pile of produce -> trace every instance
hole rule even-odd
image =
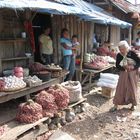
[[[29,66],[30,70],[32,73],[36,72],[43,71],[47,70],[45,65],[42,64],[38,62],[33,62],[35,63],[31,63]]]
[[[92,58],[90,63],[86,64],[85,63],[85,67],[89,68],[98,69],[102,69],[108,65],[110,64],[108,62],[104,57],[100,56],[96,56],[98,55],[95,56]]]
[[[3,91],[5,87],[5,81],[2,79],[0,79],[0,91]]]
[[[23,103],[20,104],[18,108],[18,112],[16,118],[19,122],[24,123],[32,123],[39,120],[39,119],[43,118],[42,111],[43,111],[42,106],[37,103],[36,103],[32,100],[28,100],[27,102]]]
[[[82,100],[82,90],[81,83],[78,81],[67,81],[60,84],[69,91],[70,101],[70,103],[76,102],[80,100],[81,98]]]
[[[69,96],[69,91],[59,84],[56,85],[51,87],[50,87],[47,92],[52,94],[54,96],[56,104],[57,104],[59,110],[60,108],[60,110],[66,108],[68,105],[70,97]]]
[[[50,65],[45,66],[48,68],[46,69],[51,69],[54,70],[52,69],[61,70],[63,69],[58,65],[56,65],[53,63]]]
[[[24,80],[27,84],[30,88],[31,87],[39,85],[42,83],[42,79],[41,81],[38,77],[34,75],[35,76],[31,76],[24,78]]]
[[[22,78],[24,74],[23,69],[22,67],[15,67],[13,71],[15,76],[19,78]]]
[[[36,99],[35,99],[37,103],[40,103],[38,104],[42,105],[43,109],[43,116],[52,117],[53,117],[54,113],[57,113],[58,108],[55,102],[55,99],[53,95],[48,93],[49,92],[43,91],[41,91],[36,97]]]
[[[0,126],[0,138],[5,132],[6,130],[7,132],[7,125],[2,125],[4,126]]]
[[[3,91],[11,91],[20,89],[26,87],[26,84],[22,79],[15,76],[10,76],[8,77],[4,77],[0,79],[0,90]]]

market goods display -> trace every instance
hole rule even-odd
[[[46,66],[48,71],[51,72],[51,77],[54,78],[59,77],[62,73],[62,68],[58,65],[56,65],[52,63],[53,64],[49,65]]]
[[[37,72],[47,70],[46,66],[38,62],[33,62],[35,63],[31,63],[29,66],[30,71],[33,73],[33,72]]]
[[[42,106],[37,103],[36,103],[32,100],[28,100],[27,102],[23,103],[20,104],[18,108],[18,112],[16,118],[19,122],[24,123],[32,123],[39,120],[39,119],[43,118],[42,111],[43,113]]]
[[[84,63],[84,67],[87,68],[95,69],[99,70],[104,68],[110,64],[108,62],[104,57],[100,56],[94,55],[94,57],[92,57],[90,63]]]
[[[42,79],[41,81],[36,75],[33,76],[25,77],[24,80],[29,87],[37,86],[41,84],[42,83]]]
[[[45,66],[48,68],[46,69],[55,70],[62,70],[62,68],[58,65],[56,65],[53,63],[50,65]]]
[[[15,76],[19,78],[22,78],[24,74],[23,73],[23,68],[21,67],[15,67],[13,71]]]
[[[4,80],[2,79],[0,79],[0,91],[3,91],[5,87],[5,83],[6,84]]]
[[[63,82],[61,85],[69,91],[70,101],[70,103],[76,102],[80,100],[82,97],[82,89],[81,85],[79,81],[66,81],[68,82]]]
[[[56,113],[58,109],[57,105],[56,104],[54,96],[51,94],[50,94],[44,90],[45,91],[42,91],[37,95],[35,100],[38,104],[42,105],[43,109],[43,116],[53,117],[54,113]]]
[[[26,84],[22,79],[15,76],[11,76],[7,77],[2,77],[0,80],[0,90],[3,91],[13,91],[21,89],[27,86],[26,85]]]
[[[108,56],[103,56],[105,60],[107,60],[109,63],[113,64],[117,61],[112,57]]]
[[[97,81],[97,86],[103,87],[107,87],[110,88],[115,89],[117,85],[119,76],[117,74],[105,73],[100,73],[100,78],[98,82]]]
[[[41,71],[33,73],[35,75],[45,82],[46,81],[50,80],[51,78],[51,73],[47,71]]]
[[[56,104],[57,104],[59,110],[60,108],[60,110],[66,108],[68,106],[70,97],[69,96],[69,91],[65,88],[59,84],[56,85],[51,87],[46,91],[49,93],[50,93],[54,96]]]
[[[7,125],[2,125],[4,126],[0,126],[0,137],[4,134],[7,129]]]

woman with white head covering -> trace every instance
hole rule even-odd
[[[140,66],[140,60],[138,56],[132,51],[131,51],[129,46],[127,42],[125,41],[120,41],[118,45],[119,51],[121,51],[117,54],[116,61],[116,67],[120,72],[120,74],[116,91],[113,102],[114,103],[114,107],[109,111],[114,111],[118,109],[118,105],[125,105],[132,104],[131,108],[130,108],[132,111],[135,110],[137,103],[137,99],[138,81],[139,77],[138,73],[138,69]]]

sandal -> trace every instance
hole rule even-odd
[[[113,112],[117,111],[117,107],[115,106],[113,107],[108,111]]]
[[[131,111],[135,111],[136,110],[136,106],[134,106],[132,105],[130,109]]]

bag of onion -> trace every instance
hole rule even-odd
[[[63,87],[59,84],[56,85],[51,87],[47,90],[47,92],[52,94],[54,96],[56,104],[57,104],[59,110],[60,108],[60,110],[66,108],[68,106],[70,97],[69,96],[69,91],[65,88]]]
[[[28,100],[27,102],[23,103],[20,104],[18,108],[18,112],[16,116],[16,120],[17,120],[22,123],[32,123],[39,120],[39,119],[43,118],[42,112],[43,112],[42,106],[37,103],[36,103],[32,100]]]
[[[55,113],[59,112],[58,111],[58,108],[55,102],[55,99],[53,95],[51,94],[50,94],[44,90],[45,91],[42,91],[37,95],[35,100],[38,104],[42,105],[43,109],[43,116],[49,117],[53,117]]]

